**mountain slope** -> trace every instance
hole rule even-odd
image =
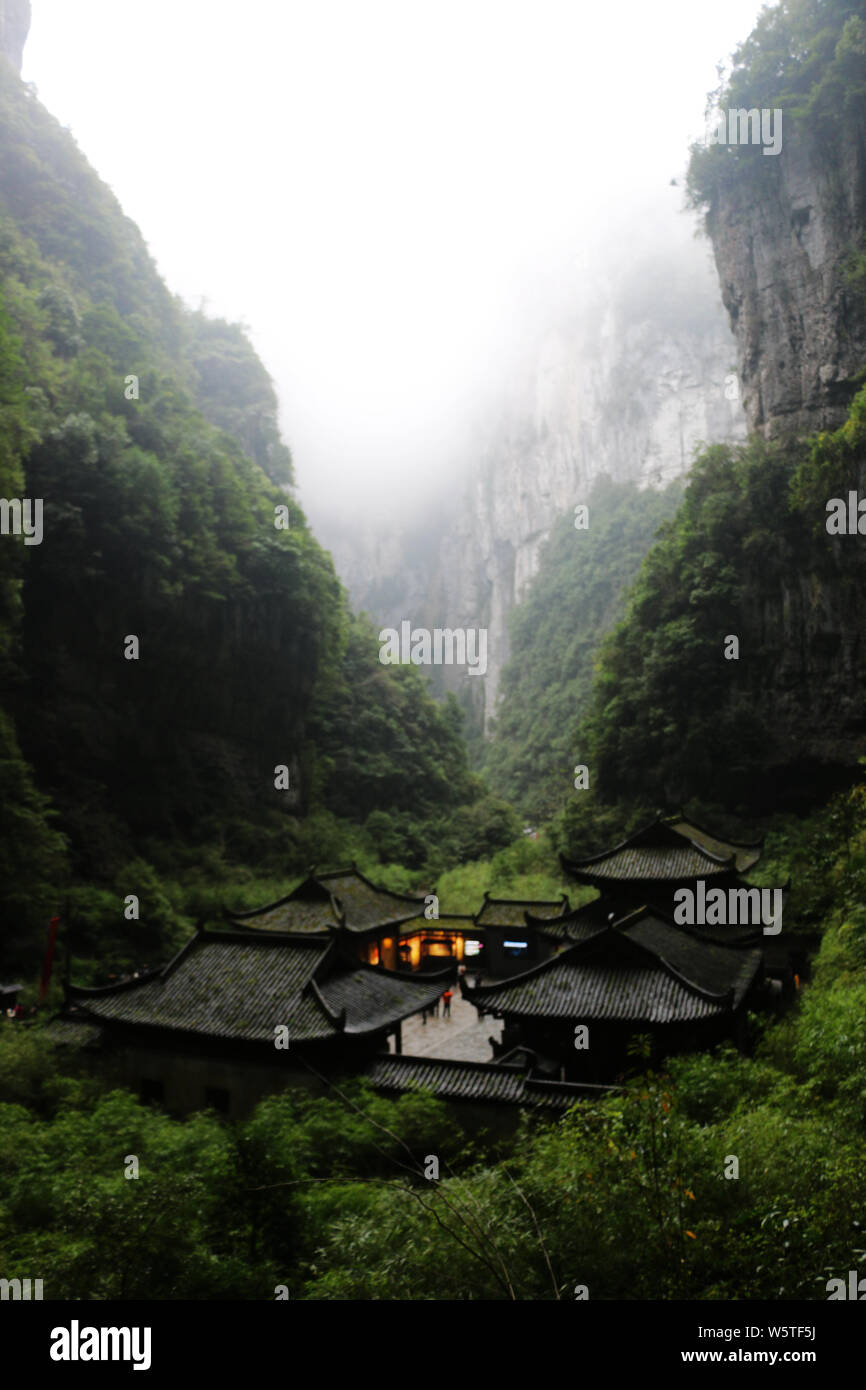
[[[204,846],[232,861],[264,864],[284,876],[340,844],[339,823],[361,826],[372,810],[413,816],[416,862],[423,863],[445,808],[478,802],[484,790],[470,774],[455,712],[432,701],[419,674],[382,667],[373,630],[351,615],[331,564],[290,493],[291,459],[276,426],[276,397],[266,373],[239,328],[188,312],[163,286],[140,234],[66,134],[0,56],[0,467],[5,498],[43,502],[42,543],[25,546],[23,536],[0,536],[0,731],[8,838],[0,906],[5,941],[32,941],[72,880],[109,884],[113,893],[135,892],[143,855],[175,860],[182,847]],[[355,717],[359,700],[376,703],[377,719],[364,728],[362,760]],[[69,855],[48,818],[47,795],[56,808]],[[328,847],[317,848],[323,814],[332,816]],[[289,789],[275,788],[275,768],[288,767]],[[376,822],[361,842],[375,854]]]

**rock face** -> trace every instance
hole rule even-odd
[[[0,0],[0,51],[14,66],[20,74],[23,58],[23,51],[29,31],[31,19],[31,9],[30,0]]]
[[[340,535],[319,526],[355,602],[384,626],[398,627],[404,618],[419,626],[484,627],[488,632],[488,666],[483,679],[450,667],[433,668],[433,689],[454,689],[473,710],[475,726],[487,731],[494,712],[502,669],[509,657],[508,616],[537,571],[540,549],[555,519],[586,500],[593,479],[603,473],[641,487],[660,486],[688,471],[699,444],[746,438],[745,420],[733,376],[735,345],[725,321],[708,253],[690,239],[631,268],[593,300],[527,345],[522,366],[506,384],[499,409],[479,432],[459,489],[435,517],[387,537],[368,529]]]
[[[783,149],[777,157],[761,159],[752,179],[734,184],[719,195],[707,218],[725,306],[736,338],[744,407],[750,428],[771,437],[790,432],[799,435],[840,426],[853,392],[850,379],[866,360],[866,319],[861,298],[853,293],[844,276],[845,261],[860,245],[866,218],[866,149],[862,131],[848,126],[828,148],[792,121],[785,127]]]

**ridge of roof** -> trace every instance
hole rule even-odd
[[[564,892],[558,899],[526,899],[494,898],[486,891],[483,903],[471,918],[476,926],[483,926],[482,919],[487,909],[506,908],[522,909],[523,926],[529,927],[531,918],[539,922],[558,921],[570,911],[568,896]],[[559,913],[555,913],[548,917],[538,917],[529,911],[530,908],[542,909],[544,908],[559,909]],[[513,923],[498,923],[494,918],[485,925],[513,926]]]
[[[560,864],[566,872],[576,869],[582,869],[607,859],[624,850],[655,847],[635,844],[635,841],[657,829],[665,830],[679,841],[691,846],[695,851],[717,865],[730,865],[736,869],[736,854],[719,856],[708,850],[702,845],[677,831],[661,817],[652,820],[610,848],[594,855],[581,858],[570,858],[560,852],[559,857]]]
[[[415,895],[405,894],[374,883],[361,871],[353,861],[349,868],[314,874],[315,879],[321,883],[336,877],[345,877],[354,876],[358,878],[374,891],[417,905],[423,910],[426,895],[419,897]]]
[[[289,944],[296,947],[307,947],[311,949],[331,939],[331,934],[319,933],[300,933],[270,930],[264,931],[243,929],[238,931],[224,930],[204,930],[201,934],[202,941],[206,943],[221,943],[230,942],[234,944],[249,945],[254,942],[272,947]]]
[[[195,946],[213,944],[230,944],[250,945],[254,942],[272,948],[288,944],[294,947],[312,949],[320,946],[329,939],[321,934],[293,934],[268,931],[264,932],[209,930],[200,925],[188,940],[164,965],[155,967],[134,977],[105,985],[91,986],[69,985],[69,996],[77,998],[99,997],[127,991],[155,981],[163,982],[191,955]],[[316,968],[320,968],[333,950],[332,940]]]
[[[766,839],[765,834],[754,840],[736,840],[726,835],[720,835],[703,825],[693,816],[680,809],[679,811],[668,813],[662,818],[669,823],[673,820],[683,821],[710,838],[730,844],[740,849],[753,849],[763,847]]]
[[[465,976],[460,978],[461,991],[470,1002],[481,1001],[502,991],[543,976],[564,965],[579,966],[581,956],[613,942],[619,946],[626,942],[628,949],[652,961],[689,992],[711,1003],[722,1004],[734,997],[734,986],[720,992],[709,990],[687,977],[661,954],[649,946],[632,938],[616,922],[605,926],[589,938],[574,943],[561,952],[521,973],[487,985],[470,987]],[[619,922],[631,917],[657,916],[644,906]]]
[[[404,969],[391,970],[381,966],[376,966],[364,961],[354,961],[345,967],[355,973],[362,971],[379,978],[383,976],[405,981],[420,982],[435,982],[453,978],[453,972],[451,964],[446,963],[441,969],[433,971],[421,971],[409,969]]]
[[[568,905],[568,899],[565,893],[554,899],[527,899],[495,898],[490,896],[489,892],[485,892],[485,900],[491,903],[499,905],[530,906],[556,906],[562,904]]]
[[[347,1011],[345,1007],[338,1012],[332,1009],[327,1003],[313,975],[301,990],[302,994],[309,990],[313,995],[316,1001],[322,1009],[328,1019],[339,1032],[344,1033],[346,1028]]]
[[[567,1106],[578,1099],[592,1099],[619,1091],[624,1088],[595,1083],[570,1081],[541,1077],[499,1064],[407,1054],[380,1053],[373,1060],[365,1073],[377,1089],[398,1091],[403,1090],[426,1089],[449,1096],[453,1100],[480,1101],[503,1105],[541,1104]],[[460,1089],[460,1078],[465,1078],[471,1089]]]
[[[485,1073],[509,1076],[522,1075],[512,1066],[506,1066],[499,1062],[487,1062],[468,1059],[449,1058],[415,1054],[389,1052],[377,1054],[374,1060],[379,1061],[389,1060],[398,1063],[415,1063],[419,1065],[446,1066],[452,1070],[472,1070],[483,1068]]]
[[[297,899],[302,888],[311,881],[319,887],[323,887],[313,875],[308,874],[290,893],[272,902],[250,909],[234,911],[223,906],[221,910],[223,918],[231,922],[242,922],[249,918],[265,915]],[[325,890],[335,921],[335,925],[340,926],[345,922],[345,914],[334,895],[329,890]]]

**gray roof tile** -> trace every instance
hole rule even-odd
[[[377,1058],[367,1073],[374,1086],[382,1091],[399,1092],[426,1089],[441,1099],[517,1104],[562,1111],[582,1097],[604,1095],[610,1088],[544,1080],[532,1077],[517,1069],[492,1064],[400,1055]]]

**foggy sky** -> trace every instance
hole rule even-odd
[[[382,515],[397,506],[413,508],[438,488],[461,450],[466,420],[479,412],[528,332],[582,285],[595,286],[629,251],[629,231],[660,237],[682,237],[682,190],[669,185],[684,172],[689,142],[703,134],[706,94],[718,84],[716,67],[754,27],[759,1],[627,0],[617,5],[564,0],[160,0],[130,6],[115,0],[33,0],[33,22],[22,71],[141,228],[168,286],[193,306],[245,323],[278,389],[284,434],[294,453],[301,499],[311,518]]]

